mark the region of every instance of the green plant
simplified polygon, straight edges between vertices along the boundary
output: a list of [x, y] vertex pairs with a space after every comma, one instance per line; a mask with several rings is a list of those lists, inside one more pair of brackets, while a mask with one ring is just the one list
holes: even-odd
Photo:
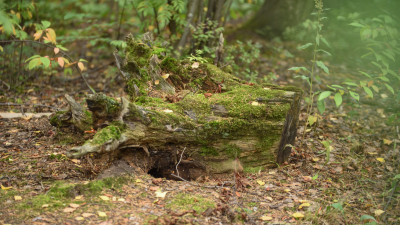
[[205, 22], [200, 23], [196, 26], [191, 26], [192, 33], [193, 39], [193, 47], [191, 51], [192, 52], [197, 50], [201, 50], [204, 57], [211, 57], [213, 60], [216, 56], [215, 55], [215, 46], [214, 46], [218, 39], [218, 38], [223, 31], [224, 29], [223, 27], [219, 27], [218, 23], [215, 21], [210, 20], [206, 20]]
[[255, 82], [258, 77], [257, 66], [259, 63], [259, 59], [261, 46], [258, 42], [254, 43], [251, 41], [247, 41], [245, 44], [241, 41], [237, 40], [235, 44], [227, 46], [226, 52], [226, 56], [224, 60], [226, 65], [230, 65], [237, 76], [245, 79], [251, 82]]

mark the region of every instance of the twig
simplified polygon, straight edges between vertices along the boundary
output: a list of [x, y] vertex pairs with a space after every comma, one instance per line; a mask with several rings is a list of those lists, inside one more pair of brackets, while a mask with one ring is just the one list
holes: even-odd
[[45, 107], [53, 109], [57, 111], [59, 111], [59, 109], [55, 107], [46, 105], [38, 104], [27, 104], [11, 103], [0, 103], [0, 105], [9, 106], [28, 106], [41, 107]]
[[[55, 46], [37, 41], [31, 40], [0, 40], [0, 43], [7, 43], [18, 42], [29, 43], [33, 43], [38, 44], [44, 46], [48, 48], [54, 49], [55, 47]], [[77, 64], [75, 62], [74, 67], [78, 72], [84, 81], [87, 86], [92, 92], [94, 94], [96, 93], [93, 88], [89, 85], [86, 79], [79, 68]], [[71, 62], [74, 61], [71, 56], [70, 56], [64, 51], [60, 49], [59, 51], [63, 54], [63, 56], [67, 57]]]
[[186, 149], [186, 147], [185, 147], [182, 152], [179, 160], [177, 164], [176, 165], [176, 169], [177, 175], [179, 178], [179, 172], [178, 167], [182, 159], [183, 154]]

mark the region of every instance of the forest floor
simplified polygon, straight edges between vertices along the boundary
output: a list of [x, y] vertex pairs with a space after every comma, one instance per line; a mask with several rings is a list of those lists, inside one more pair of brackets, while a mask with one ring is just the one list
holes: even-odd
[[[60, 143], [58, 131], [51, 126], [46, 115], [39, 118], [29, 116], [14, 118], [0, 118], [0, 224], [7, 224], [277, 224], [362, 224], [373, 221], [373, 216], [379, 224], [400, 224], [400, 198], [391, 192], [391, 180], [398, 167], [399, 148], [395, 144], [399, 138], [393, 128], [385, 125], [384, 120], [386, 116], [382, 109], [364, 105], [346, 104], [338, 109], [328, 105], [328, 112], [323, 115], [312, 129], [305, 128], [306, 110], [301, 113], [297, 140], [288, 163], [276, 168], [270, 168], [254, 173], [246, 173], [239, 178], [232, 173], [217, 177], [206, 177], [201, 181], [176, 181], [153, 177], [140, 171], [118, 176], [110, 176], [126, 171], [128, 165], [117, 163], [106, 172], [95, 172], [98, 165], [88, 165], [80, 160], [67, 158], [65, 154], [71, 147], [80, 143], [72, 139], [65, 143]], [[68, 92], [82, 102], [86, 91], [76, 91], [77, 83], [64, 82], [56, 89], [54, 84], [37, 80], [33, 83], [35, 87], [23, 93], [24, 102], [49, 105], [59, 109], [67, 106], [62, 95]], [[280, 75], [276, 82], [283, 85], [291, 84], [296, 81], [288, 77], [287, 69], [302, 59], [288, 58], [281, 51], [264, 57], [261, 74], [275, 73]], [[97, 88], [104, 89], [109, 79], [96, 77]], [[118, 97], [123, 94], [122, 88], [106, 91]], [[17, 112], [19, 107], [2, 107], [3, 112]], [[10, 102], [15, 96], [11, 93], [1, 98], [3, 102]], [[245, 188], [237, 188], [237, 179], [245, 184]], [[52, 112], [53, 108], [41, 109], [41, 112]], [[331, 141], [330, 146], [324, 146], [321, 141]], [[94, 134], [86, 133], [83, 138], [89, 138]], [[99, 175], [108, 178], [96, 179]], [[326, 77], [328, 83], [332, 78]]]

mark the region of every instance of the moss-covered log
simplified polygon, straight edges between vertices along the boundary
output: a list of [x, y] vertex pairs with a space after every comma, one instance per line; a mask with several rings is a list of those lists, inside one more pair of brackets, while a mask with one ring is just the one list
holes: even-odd
[[130, 100], [123, 98], [116, 100], [101, 94], [92, 95], [87, 98], [88, 107], [93, 115], [93, 122], [99, 128], [92, 140], [88, 140], [84, 145], [71, 149], [69, 157], [81, 157], [89, 153], [110, 153], [115, 156], [123, 154], [140, 153], [142, 158], [137, 163], [147, 161], [146, 171], [168, 164], [170, 171], [176, 170], [175, 165], [180, 162], [180, 170], [186, 170], [186, 178], [195, 178], [204, 172], [215, 173], [223, 173], [233, 169], [239, 159], [245, 171], [253, 171], [285, 161], [290, 153], [291, 146], [295, 139], [300, 106], [301, 90], [293, 87], [279, 87], [271, 85], [258, 85], [244, 82], [210, 64], [191, 61], [179, 61], [161, 54], [158, 50], [131, 39], [126, 40], [128, 44], [125, 61], [119, 62], [127, 80], [127, 90]]

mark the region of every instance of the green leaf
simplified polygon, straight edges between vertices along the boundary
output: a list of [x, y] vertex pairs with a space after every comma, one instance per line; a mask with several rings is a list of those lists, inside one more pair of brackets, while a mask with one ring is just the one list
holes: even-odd
[[317, 107], [321, 115], [322, 114], [325, 112], [325, 101], [317, 101]]
[[347, 84], [346, 85], [358, 87], [358, 84], [354, 83], [355, 82], [345, 81], [347, 82], [343, 82], [343, 84]]
[[359, 94], [355, 92], [349, 91], [350, 94], [352, 98], [353, 98], [358, 101], [359, 101]]
[[357, 22], [353, 22], [348, 25], [350, 25], [355, 27], [364, 28], [365, 26]]
[[367, 220], [371, 220], [376, 221], [376, 220], [373, 216], [367, 215], [362, 215], [360, 218], [361, 221]]
[[384, 84], [389, 91], [393, 94], [394, 94], [394, 90], [390, 85], [385, 83], [386, 84]]
[[334, 97], [334, 100], [337, 107], [339, 107], [342, 103], [342, 95], [340, 93], [336, 93]]
[[324, 70], [325, 73], [329, 74], [329, 70], [326, 66], [322, 61], [316, 61], [317, 66]]
[[400, 174], [398, 174], [392, 179], [400, 179]]
[[345, 88], [339, 85], [330, 85], [333, 87], [344, 89], [345, 89]]
[[317, 52], [322, 52], [330, 56], [332, 56], [332, 54], [331, 53], [327, 51], [322, 49], [318, 49]]
[[325, 91], [321, 93], [320, 92], [318, 99], [318, 101], [321, 101], [326, 98], [330, 96], [331, 95], [331, 91]]
[[13, 33], [13, 28], [12, 19], [8, 16], [6, 12], [0, 9], [0, 25], [4, 26], [3, 27], [4, 32], [9, 35]]
[[309, 43], [305, 44], [296, 48], [299, 50], [303, 50], [313, 45], [312, 43]]
[[57, 45], [55, 46], [64, 51], [68, 51], [69, 50], [61, 45]]
[[36, 55], [32, 56], [29, 58], [24, 61], [27, 62], [35, 58], [38, 58], [42, 56], [39, 55]]
[[43, 29], [47, 29], [46, 28], [50, 27], [51, 23], [52, 22], [47, 21], [43, 20], [45, 21], [41, 21], [42, 25], [43, 25]]
[[372, 78], [372, 76], [365, 72], [361, 71], [359, 71], [359, 72], [369, 78]]
[[367, 95], [371, 97], [372, 98], [373, 98], [373, 94], [372, 90], [368, 87], [367, 86], [363, 86], [364, 91], [368, 94]]
[[79, 59], [79, 62], [89, 62], [87, 60], [83, 59]]
[[333, 202], [332, 207], [338, 210], [343, 211], [343, 207], [341, 203], [334, 203]]
[[50, 62], [49, 58], [45, 57], [41, 57], [40, 60], [46, 69], [47, 68], [50, 66]]
[[28, 69], [31, 70], [37, 66], [41, 64], [41, 62], [40, 58], [35, 58], [33, 59], [29, 62]]
[[302, 70], [308, 72], [310, 71], [305, 67], [292, 67], [287, 70], [295, 71], [298, 70]]

